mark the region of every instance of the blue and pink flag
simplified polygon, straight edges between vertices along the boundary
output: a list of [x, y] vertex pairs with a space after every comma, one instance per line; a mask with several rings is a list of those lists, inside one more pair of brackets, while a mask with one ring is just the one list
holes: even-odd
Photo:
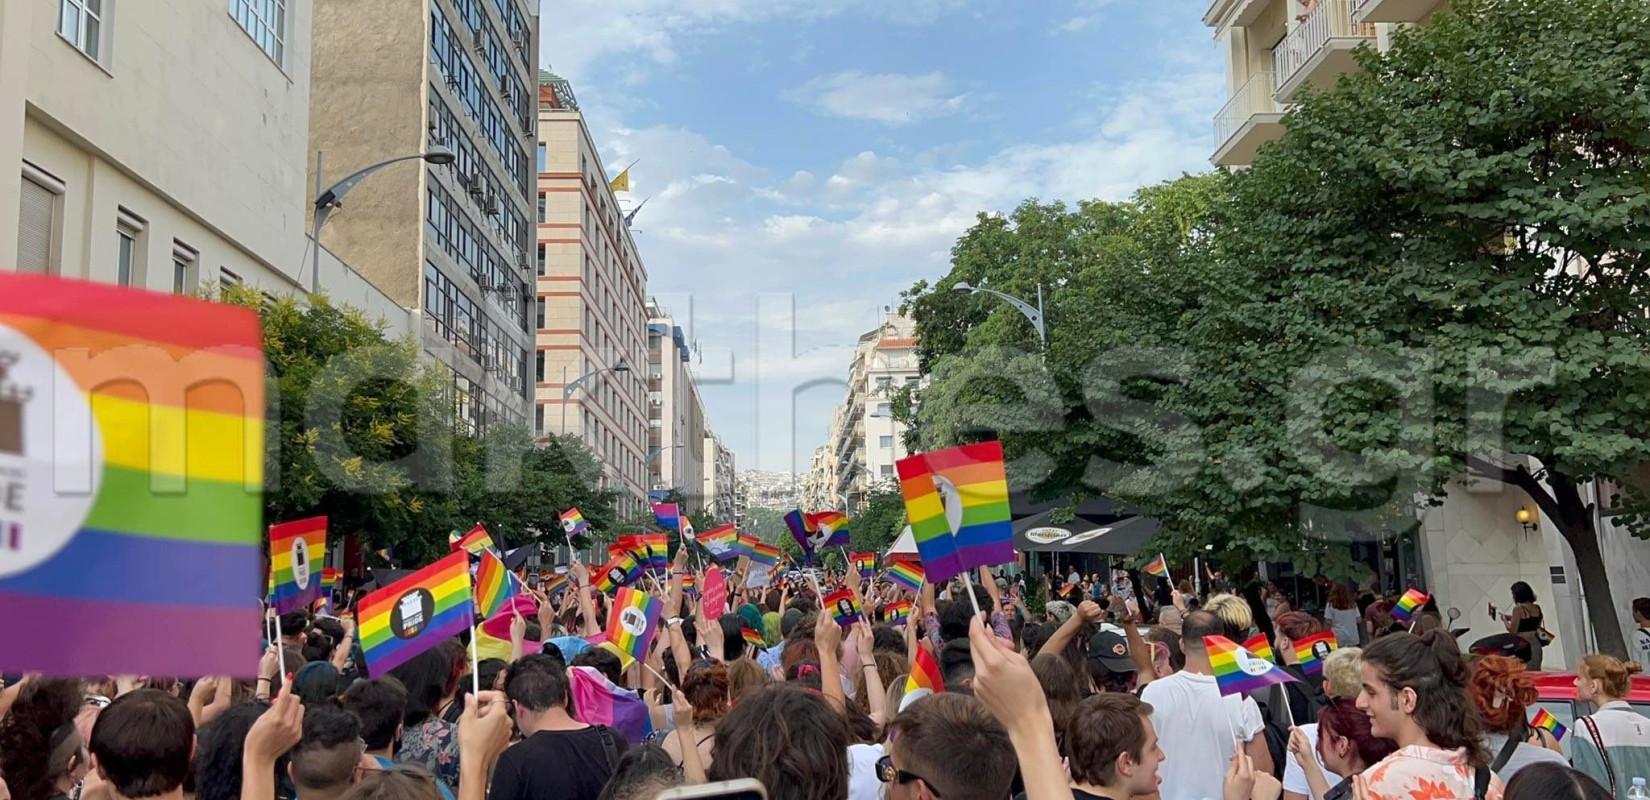
[[653, 731], [648, 706], [633, 694], [616, 686], [593, 667], [578, 666], [569, 668], [570, 680], [576, 719], [588, 725], [606, 725], [617, 729], [631, 746], [639, 744]]

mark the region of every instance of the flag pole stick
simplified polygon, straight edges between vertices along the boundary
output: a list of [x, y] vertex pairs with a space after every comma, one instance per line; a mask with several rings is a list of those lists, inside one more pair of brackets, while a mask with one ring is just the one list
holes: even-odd
[[469, 639], [469, 653], [472, 669], [472, 691], [478, 706], [480, 702], [479, 667], [477, 652], [477, 628], [472, 627]]
[[982, 612], [978, 604], [978, 601], [974, 591], [974, 584], [969, 570], [965, 570], [961, 573], [965, 584], [965, 589], [976, 617], [981, 616]]

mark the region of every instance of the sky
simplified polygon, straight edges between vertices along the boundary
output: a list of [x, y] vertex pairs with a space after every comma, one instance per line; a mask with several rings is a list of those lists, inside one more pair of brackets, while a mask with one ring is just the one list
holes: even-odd
[[541, 65], [569, 79], [610, 176], [635, 160], [626, 208], [647, 200], [632, 226], [650, 288], [699, 346], [696, 369], [711, 427], [735, 453], [736, 468], [806, 472], [813, 449], [826, 441], [832, 408], [842, 400], [853, 345], [915, 281], [945, 275], [951, 246], [981, 212], [1007, 212], [1025, 200], [1125, 199], [1138, 187], [1209, 169], [1213, 116], [1225, 100], [1224, 76], [1210, 30], [1199, 22], [1207, 4], [1189, 0], [546, 0], [541, 9]]

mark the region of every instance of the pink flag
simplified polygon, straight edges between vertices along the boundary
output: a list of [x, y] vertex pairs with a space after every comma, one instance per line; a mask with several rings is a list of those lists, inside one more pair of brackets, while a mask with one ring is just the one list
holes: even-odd
[[727, 611], [727, 597], [728, 593], [725, 575], [720, 568], [713, 566], [706, 571], [703, 593], [703, 603], [704, 613], [707, 618], [713, 620], [717, 619]]
[[578, 666], [569, 668], [576, 719], [590, 725], [608, 725], [618, 730], [632, 746], [640, 744], [652, 731], [649, 711], [645, 703], [630, 693], [618, 688], [593, 667]]

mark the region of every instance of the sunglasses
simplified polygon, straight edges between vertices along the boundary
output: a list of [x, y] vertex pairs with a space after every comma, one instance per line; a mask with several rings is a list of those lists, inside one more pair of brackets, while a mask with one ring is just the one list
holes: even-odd
[[916, 781], [921, 781], [928, 787], [930, 795], [935, 798], [943, 797], [935, 788], [932, 783], [918, 775], [898, 769], [894, 766], [890, 756], [883, 756], [876, 763], [876, 774], [881, 783], [897, 783], [902, 785]]

